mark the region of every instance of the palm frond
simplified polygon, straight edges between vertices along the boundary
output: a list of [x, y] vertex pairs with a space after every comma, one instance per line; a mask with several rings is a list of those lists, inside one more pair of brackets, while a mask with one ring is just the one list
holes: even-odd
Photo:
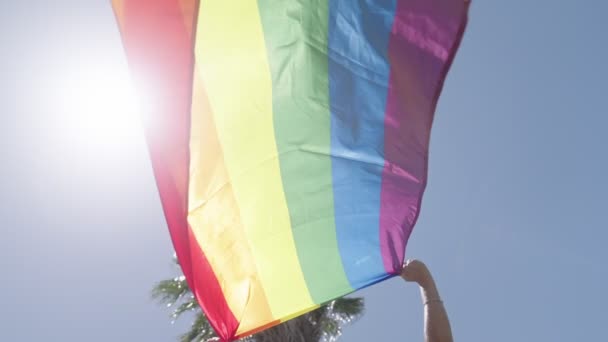
[[320, 329], [322, 332], [322, 340], [330, 342], [335, 341], [341, 336], [343, 327], [357, 319], [362, 315], [364, 307], [362, 298], [340, 298], [326, 304], [323, 318], [319, 320]]
[[196, 316], [196, 317], [191, 327], [190, 331], [180, 337], [180, 342], [201, 342], [210, 341], [216, 337], [214, 332], [205, 316], [200, 311]]
[[[360, 317], [364, 310], [364, 303], [362, 298], [350, 298], [340, 298], [325, 304], [315, 310], [249, 337], [244, 338], [239, 341], [244, 342], [331, 342], [336, 341], [342, 333], [343, 327]], [[161, 281], [152, 290], [152, 298], [169, 307], [174, 306], [171, 316], [173, 321], [186, 313], [191, 312], [195, 314], [195, 318], [188, 332], [180, 336], [179, 341], [184, 342], [206, 342], [219, 341], [214, 331], [189, 288], [184, 275], [175, 278]], [[178, 265], [177, 259], [174, 255], [173, 262]]]
[[190, 290], [184, 276], [180, 276], [172, 279], [160, 281], [160, 282], [156, 284], [152, 291], [152, 298], [158, 301], [163, 304], [167, 304], [167, 306], [172, 306], [178, 301], [185, 295], [190, 292]]
[[346, 297], [333, 301], [331, 307], [331, 314], [334, 318], [339, 320], [343, 323], [349, 323], [362, 315], [364, 310], [364, 303], [363, 298], [356, 298]]
[[183, 313], [200, 311], [200, 308], [198, 303], [192, 295], [189, 299], [183, 302], [177, 307], [173, 310], [172, 315], [171, 315], [173, 319], [176, 319], [180, 317]]

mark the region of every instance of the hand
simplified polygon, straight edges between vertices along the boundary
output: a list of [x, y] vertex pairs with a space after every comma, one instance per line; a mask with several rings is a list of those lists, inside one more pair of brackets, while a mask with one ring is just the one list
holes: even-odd
[[414, 282], [418, 283], [421, 287], [425, 287], [433, 282], [431, 274], [426, 265], [422, 262], [418, 260], [407, 260], [402, 268], [401, 277], [405, 280], [409, 282]]

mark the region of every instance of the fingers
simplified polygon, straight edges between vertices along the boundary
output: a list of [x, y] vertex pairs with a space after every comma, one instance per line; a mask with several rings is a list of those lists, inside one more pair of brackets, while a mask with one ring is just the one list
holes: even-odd
[[418, 260], [414, 259], [408, 259], [404, 264], [401, 273], [401, 277], [405, 280], [409, 282], [416, 282], [420, 284], [425, 281], [425, 279], [429, 277], [429, 273], [427, 268], [425, 264]]
[[416, 259], [407, 259], [404, 263], [402, 267], [402, 270], [404, 270], [408, 268], [415, 260]]
[[413, 281], [413, 276], [412, 268], [411, 266], [414, 260], [410, 259], [407, 259], [409, 260], [406, 260], [402, 268], [401, 272], [401, 276], [404, 280], [409, 281]]

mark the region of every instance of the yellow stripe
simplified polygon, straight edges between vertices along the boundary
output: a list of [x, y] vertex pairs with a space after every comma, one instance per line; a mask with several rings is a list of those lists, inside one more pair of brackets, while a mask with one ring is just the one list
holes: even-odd
[[274, 321], [256, 269], [248, 242], [246, 238], [231, 184], [229, 180], [211, 111], [208, 104], [207, 95], [199, 77], [195, 77], [193, 88], [192, 115], [190, 143], [191, 157], [190, 163], [189, 208], [188, 220], [198, 244], [204, 252], [217, 278], [230, 309], [240, 323], [237, 334], [251, 330]]
[[300, 316], [310, 312], [319, 308], [319, 307], [322, 306], [317, 304], [313, 306], [290, 314], [290, 315], [282, 317], [280, 322], [283, 323], [292, 319]]
[[271, 78], [258, 8], [256, 0], [203, 0], [200, 5], [196, 47], [197, 62], [206, 86], [227, 168], [245, 229], [274, 318], [280, 318], [314, 306], [305, 282], [297, 256], [282, 184], [273, 125]]

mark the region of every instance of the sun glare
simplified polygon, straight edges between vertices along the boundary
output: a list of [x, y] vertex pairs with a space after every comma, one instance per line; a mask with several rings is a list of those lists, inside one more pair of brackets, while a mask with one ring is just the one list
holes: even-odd
[[99, 153], [110, 153], [119, 152], [121, 147], [127, 144], [133, 144], [135, 139], [141, 139], [143, 132], [138, 110], [138, 104], [129, 74], [126, 65], [83, 65], [75, 68], [71, 68], [69, 72], [62, 75], [54, 88], [54, 97], [56, 116], [55, 127], [63, 137], [83, 148]]

